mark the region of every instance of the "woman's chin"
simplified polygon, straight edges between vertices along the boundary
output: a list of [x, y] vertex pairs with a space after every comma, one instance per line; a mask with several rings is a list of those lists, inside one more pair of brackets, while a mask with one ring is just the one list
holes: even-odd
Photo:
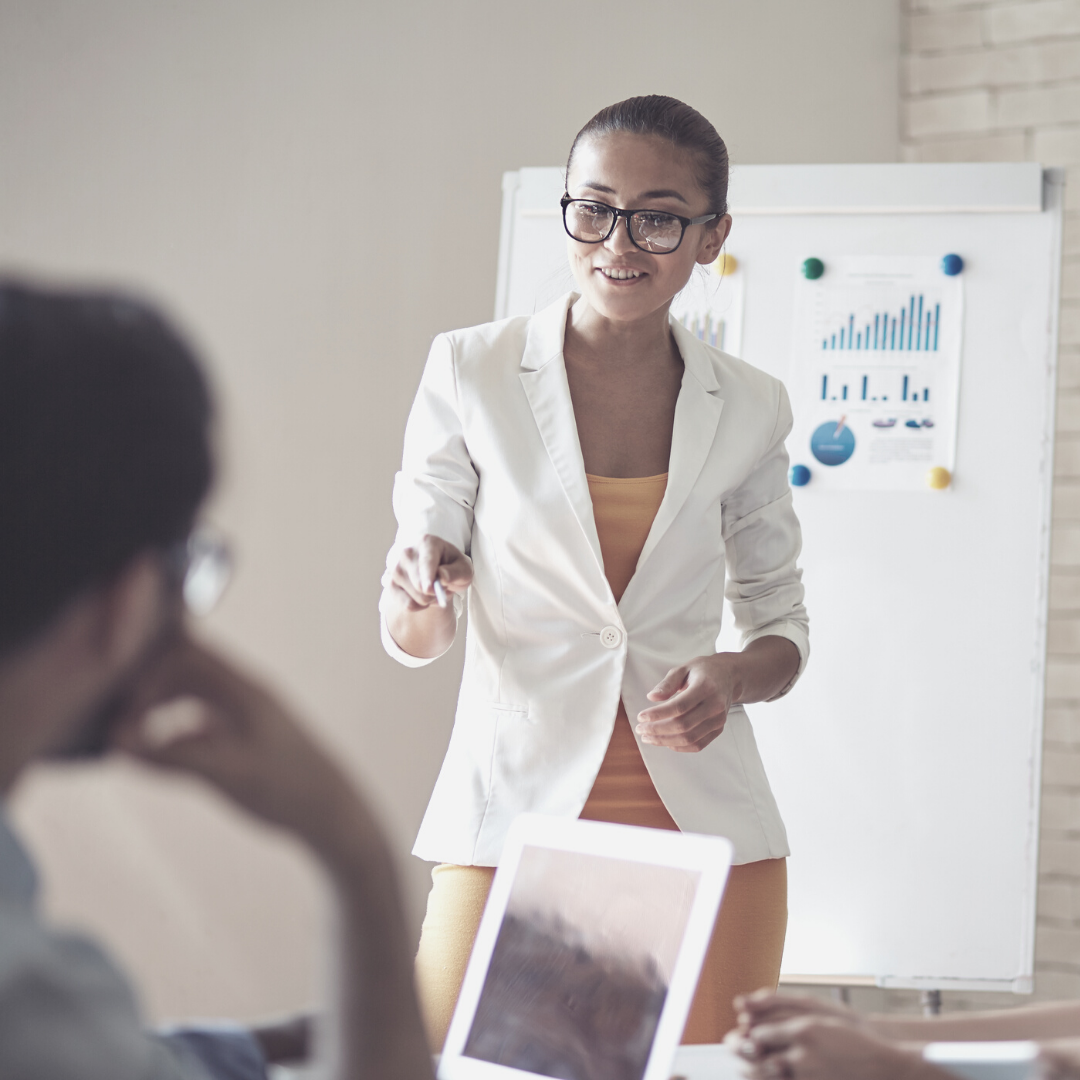
[[665, 314], [671, 299], [656, 296], [651, 290], [634, 293], [629, 289], [620, 294], [610, 287], [602, 287], [598, 289], [581, 289], [582, 297], [595, 314], [610, 322], [629, 325], [639, 323], [662, 310]]

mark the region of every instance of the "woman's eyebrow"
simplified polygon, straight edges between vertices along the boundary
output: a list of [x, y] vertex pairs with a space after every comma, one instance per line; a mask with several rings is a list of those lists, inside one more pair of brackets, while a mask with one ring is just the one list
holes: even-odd
[[[674, 189], [655, 189], [641, 193], [640, 200], [667, 198], [674, 198], [686, 205], [690, 205], [687, 199]], [[615, 194], [614, 189], [599, 183], [588, 181], [581, 186], [590, 190], [602, 192], [609, 194]]]
[[688, 201], [677, 191], [673, 189], [659, 189], [652, 190], [642, 193], [641, 199], [674, 198], [687, 205], [689, 205]]

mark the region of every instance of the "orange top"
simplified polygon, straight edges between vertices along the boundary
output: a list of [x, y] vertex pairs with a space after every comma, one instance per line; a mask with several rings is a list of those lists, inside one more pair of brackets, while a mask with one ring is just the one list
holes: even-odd
[[[616, 600], [620, 600], [636, 569], [638, 560], [665, 492], [668, 478], [666, 473], [643, 478], [612, 478], [587, 475], [606, 575]], [[620, 700], [613, 733], [597, 778], [580, 817], [585, 818], [674, 830], [678, 828], [657, 793], [645, 765], [624, 706]]]

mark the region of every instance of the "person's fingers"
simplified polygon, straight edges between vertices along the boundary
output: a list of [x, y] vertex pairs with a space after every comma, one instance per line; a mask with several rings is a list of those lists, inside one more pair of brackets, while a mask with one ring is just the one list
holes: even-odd
[[748, 994], [736, 996], [735, 1001], [737, 1009], [744, 1009], [751, 1012], [766, 1008], [777, 999], [789, 995], [780, 995], [767, 987], [763, 987]]
[[851, 1025], [858, 1026], [861, 1022], [859, 1014], [848, 1006], [803, 995], [777, 993], [767, 990], [761, 990], [742, 999], [736, 1007], [739, 1014], [739, 1023], [750, 1028], [759, 1023], [779, 1021], [800, 1016], [816, 1016], [830, 1018]]
[[750, 993], [738, 995], [734, 999], [733, 1004], [740, 1021], [744, 1018], [748, 1024], [752, 1024], [758, 1016], [766, 1013], [772, 1006], [778, 995], [775, 991], [767, 987], [763, 987]]
[[788, 1049], [804, 1036], [814, 1019], [810, 1017], [796, 1017], [790, 1019], [756, 1025], [748, 1038], [753, 1043], [755, 1054], [760, 1055], [769, 1054]]
[[705, 739], [719, 734], [726, 724], [727, 712], [717, 701], [715, 697], [709, 697], [692, 706], [685, 712], [671, 719], [650, 721], [640, 718], [634, 729], [644, 742], [655, 745], [674, 747], [697, 746]]
[[808, 1005], [816, 1005], [816, 1000], [799, 995], [779, 994], [766, 988], [763, 988], [736, 999], [736, 1008], [738, 1012], [746, 1014], [752, 1021], [756, 1022], [778, 1011], [786, 1012], [799, 1011]]
[[427, 604], [432, 598], [430, 592], [424, 586], [421, 580], [421, 572], [419, 563], [420, 553], [419, 549], [414, 547], [407, 547], [402, 550], [398, 560], [391, 573], [391, 583], [403, 590], [414, 603]]
[[441, 565], [444, 561], [449, 562], [458, 554], [456, 548], [437, 537], [424, 535], [417, 549], [417, 563], [418, 583], [425, 592], [433, 594], [434, 581]]
[[472, 562], [454, 546], [435, 536], [425, 536], [417, 546], [404, 548], [390, 576], [391, 584], [404, 592], [408, 598], [411, 611], [429, 607], [437, 601], [434, 585], [437, 578], [448, 592], [464, 592], [473, 580]]
[[638, 722], [651, 724], [677, 719], [688, 713], [707, 697], [707, 688], [699, 682], [691, 681], [661, 704], [655, 705], [641, 711], [638, 715]]
[[[449, 592], [463, 592], [471, 585], [473, 578], [473, 569], [471, 559], [457, 552], [455, 557], [439, 566], [438, 576]], [[457, 549], [449, 549], [453, 552]]]
[[689, 668], [685, 665], [670, 669], [663, 679], [647, 695], [648, 699], [654, 701], [666, 701], [683, 688], [686, 683]]
[[686, 731], [677, 731], [664, 734], [658, 734], [648, 731], [640, 733], [642, 742], [649, 745], [674, 749], [700, 749], [723, 732], [726, 721], [725, 715], [710, 715]]
[[429, 594], [420, 588], [415, 559], [411, 563], [401, 562], [393, 569], [390, 580], [392, 588], [400, 590], [406, 596], [410, 611], [428, 607], [435, 602], [434, 593]]
[[678, 695], [684, 706], [680, 711], [669, 717], [656, 717], [649, 709], [639, 714], [636, 727], [640, 734], [662, 737], [684, 734], [715, 719], [722, 723], [727, 713], [721, 701], [712, 695], [693, 694], [685, 697]]

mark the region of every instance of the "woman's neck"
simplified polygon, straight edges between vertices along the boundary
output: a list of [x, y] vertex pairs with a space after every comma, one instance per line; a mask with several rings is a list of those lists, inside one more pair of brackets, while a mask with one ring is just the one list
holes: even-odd
[[632, 322], [615, 321], [607, 318], [595, 311], [582, 296], [570, 306], [566, 325], [564, 351], [572, 353], [576, 359], [603, 365], [609, 363], [624, 368], [670, 362], [681, 363], [668, 320], [668, 305]]

